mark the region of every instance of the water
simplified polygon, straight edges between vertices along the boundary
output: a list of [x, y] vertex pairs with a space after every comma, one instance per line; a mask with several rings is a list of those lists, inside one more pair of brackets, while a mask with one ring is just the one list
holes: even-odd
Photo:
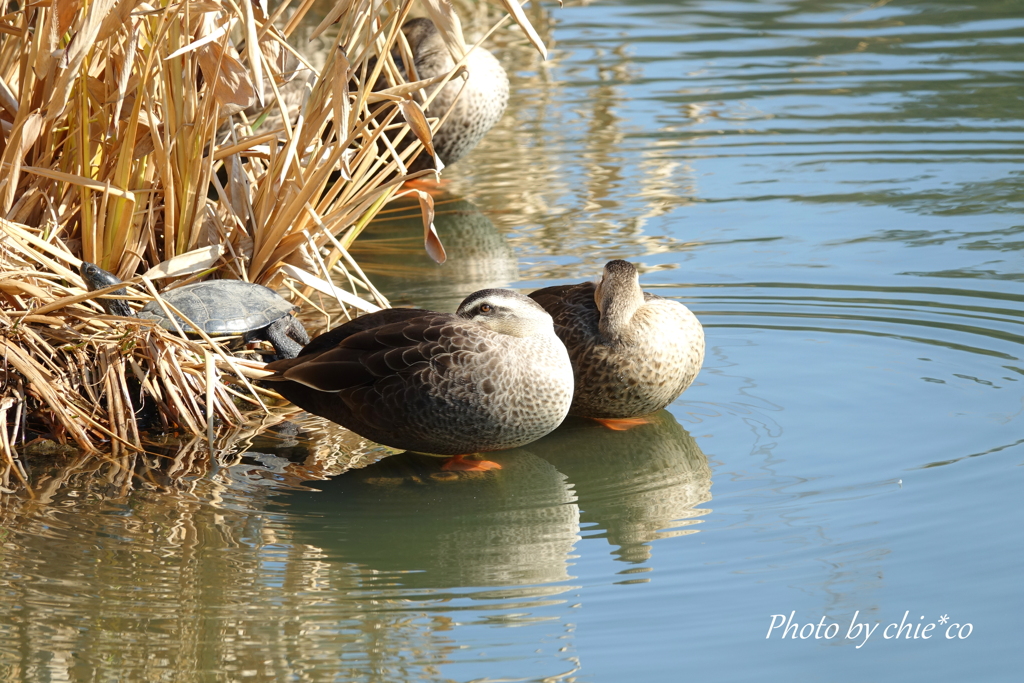
[[[783, 680], [1017, 680], [1023, 660], [1015, 635], [1022, 598], [1022, 411], [1024, 123], [1019, 92], [1024, 49], [1024, 3], [894, 2], [601, 3], [534, 14], [556, 49], [542, 66], [513, 31], [496, 36], [517, 93], [507, 116], [480, 149], [454, 167], [438, 228], [453, 260], [437, 271], [416, 249], [423, 230], [397, 212], [367, 235], [361, 257], [393, 302], [450, 308], [476, 287], [510, 284], [526, 289], [594, 277], [609, 257], [637, 262], [647, 289], [686, 302], [705, 324], [709, 353], [697, 383], [652, 425], [621, 434], [574, 421], [540, 442], [495, 457], [506, 469], [484, 475], [441, 476], [432, 462], [405, 454], [310, 485], [319, 492], [293, 491], [298, 481], [334, 471], [316, 455], [330, 448], [380, 456], [353, 443], [282, 432], [277, 446], [259, 441], [208, 475], [176, 486], [140, 485], [131, 494], [114, 466], [3, 512], [0, 585], [0, 672], [14, 680], [551, 680], [574, 681]], [[365, 253], [375, 241], [393, 247], [394, 258], [383, 264]], [[795, 639], [769, 627], [792, 614]], [[852, 622], [878, 627], [867, 640]]]

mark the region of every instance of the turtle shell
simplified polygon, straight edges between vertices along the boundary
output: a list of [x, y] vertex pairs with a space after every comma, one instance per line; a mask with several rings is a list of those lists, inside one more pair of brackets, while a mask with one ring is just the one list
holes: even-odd
[[[297, 308], [267, 287], [238, 280], [213, 280], [193, 284], [171, 290], [161, 295], [163, 299], [210, 335], [239, 334], [264, 328], [294, 311]], [[137, 317], [155, 320], [164, 328], [172, 331], [176, 329], [157, 301], [150, 301], [139, 312]], [[191, 332], [193, 327], [179, 318], [178, 322], [184, 332]]]

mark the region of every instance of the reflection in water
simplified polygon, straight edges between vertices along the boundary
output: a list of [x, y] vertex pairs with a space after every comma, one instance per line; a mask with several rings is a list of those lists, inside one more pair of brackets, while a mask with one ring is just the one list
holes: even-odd
[[578, 538], [579, 522], [591, 524], [618, 549], [614, 553], [625, 562], [640, 563], [650, 559], [650, 541], [695, 532], [696, 517], [710, 512], [698, 506], [710, 501], [711, 471], [695, 440], [664, 410], [647, 425], [616, 433], [587, 420], [571, 420], [546, 438], [522, 448], [491, 455], [504, 469], [477, 473], [440, 471], [437, 459], [409, 453], [395, 456], [329, 481], [313, 483], [318, 492], [290, 494], [283, 500], [303, 541], [321, 548], [330, 559], [360, 564], [386, 576], [382, 581], [407, 588], [440, 588], [548, 583], [566, 580], [569, 554]]
[[[218, 476], [234, 477], [240, 487], [262, 482], [272, 485], [318, 479], [365, 465], [393, 452], [335, 424], [288, 406], [251, 416], [248, 423], [218, 430], [212, 443], [203, 435], [146, 433], [143, 443], [145, 452], [126, 452], [117, 456], [99, 453], [81, 453], [69, 446], [62, 446], [49, 439], [38, 439], [21, 450], [29, 465], [26, 469], [26, 489], [21, 493], [35, 505], [49, 504], [73, 491], [76, 497], [100, 500], [124, 498], [135, 489], [160, 490], [203, 498], [213, 496], [216, 503]], [[255, 452], [270, 452], [284, 464], [276, 471], [260, 466], [253, 469], [251, 461]], [[19, 504], [16, 498], [10, 504]]]
[[392, 202], [355, 242], [350, 251], [377, 287], [394, 297], [392, 304], [407, 305], [413, 303], [409, 297], [414, 294], [416, 306], [433, 310], [454, 310], [466, 295], [480, 289], [507, 286], [518, 279], [517, 260], [511, 248], [489, 218], [468, 200], [449, 195], [435, 199], [435, 226], [448, 255], [448, 260], [440, 266], [427, 256], [423, 243], [423, 224], [418, 200], [406, 197]]
[[711, 511], [697, 507], [711, 501], [711, 471], [706, 459], [693, 437], [665, 410], [651, 416], [652, 423], [624, 431], [612, 431], [589, 420], [571, 418], [556, 431], [529, 447], [567, 477], [578, 498], [581, 524], [594, 526], [584, 527], [585, 538], [605, 538], [614, 546], [617, 559], [632, 563], [641, 563], [650, 559], [652, 540], [696, 533], [697, 517]]
[[390, 457], [370, 466], [330, 481], [314, 483], [317, 492], [289, 494], [284, 500], [288, 512], [295, 515], [294, 528], [304, 542], [318, 546], [330, 559], [356, 563], [386, 576], [380, 580], [407, 588], [444, 588], [486, 586], [516, 586], [557, 582], [570, 578], [567, 571], [569, 554], [578, 538], [579, 513], [563, 476], [552, 465], [530, 453], [528, 447], [488, 455], [504, 469], [485, 472], [442, 472], [437, 458], [407, 453]]
[[[450, 598], [389, 589], [386, 574], [337, 559], [335, 540], [322, 534], [349, 511], [330, 508], [326, 526], [318, 528], [325, 518], [269, 513], [263, 510], [283, 472], [286, 485], [297, 476], [287, 456], [309, 458], [287, 440], [276, 453], [248, 454], [185, 492], [137, 490], [107, 500], [91, 491], [63, 487], [45, 503], [7, 499], [0, 508], [0, 675], [3, 680], [292, 680], [297, 672], [310, 681], [363, 680], [436, 680], [440, 666], [466, 657], [455, 637]], [[426, 506], [418, 514], [439, 521], [437, 536], [419, 538], [406, 520], [394, 519], [406, 532], [394, 541], [400, 556], [428, 556], [431, 540], [454, 561], [434, 556], [444, 570], [441, 584], [454, 586], [477, 582], [497, 588], [565, 580], [568, 554], [577, 538], [577, 511], [560, 475], [544, 461], [523, 452], [505, 464], [513, 482], [440, 481], [440, 498], [411, 494]], [[485, 624], [531, 623], [521, 608], [544, 609], [547, 595], [572, 589], [562, 584], [552, 590], [538, 587], [515, 594], [499, 590], [473, 595], [471, 608]], [[388, 475], [409, 473], [397, 458], [398, 468], [373, 468], [379, 477], [362, 477], [365, 503], [385, 518], [395, 498], [382, 495], [377, 508], [367, 496], [389, 488]], [[387, 545], [388, 525], [358, 516], [363, 536], [351, 545], [357, 556], [370, 545]], [[552, 673], [570, 668], [559, 658], [545, 665]], [[295, 496], [331, 502], [328, 492]], [[468, 496], [446, 495], [463, 483]], [[324, 548], [304, 542], [318, 534]], [[475, 557], [463, 551], [462, 541], [478, 551]]]
[[[329, 680], [408, 668], [425, 676], [452, 649], [445, 624], [360, 610], [371, 602], [349, 594], [360, 585], [359, 573], [321, 563], [315, 549], [288, 543], [288, 530], [263, 516], [217, 508], [190, 498], [176, 498], [172, 505], [165, 495], [138, 492], [119, 501], [76, 500], [73, 494], [44, 509], [27, 506], [4, 514], [3, 589], [0, 600], [0, 669], [5, 680], [239, 680], [288, 680], [296, 671], [327, 665], [330, 673], [309, 676], [307, 680]], [[244, 496], [234, 495], [235, 503], [247, 504]]]
[[[329, 427], [315, 444], [283, 427], [253, 440], [255, 451], [224, 460], [210, 476], [178, 485], [164, 473], [138, 473], [145, 485], [125, 494], [120, 480], [82, 490], [63, 484], [43, 502], [6, 499], [0, 513], [0, 679], [45, 680], [203, 678], [286, 680], [299, 669], [307, 680], [435, 680], [441, 665], [467, 658], [453, 632], [461, 624], [526, 625], [559, 617], [540, 613], [564, 602], [549, 597], [569, 590], [567, 566], [578, 535], [578, 511], [562, 477], [549, 463], [522, 450], [503, 456], [503, 479], [466, 473], [444, 478], [436, 460], [402, 455], [315, 485], [325, 491], [294, 493], [268, 514], [267, 500], [302, 477], [322, 476], [332, 463], [319, 452], [334, 438]], [[465, 606], [472, 614], [453, 620], [459, 596], [423, 593], [423, 588], [486, 586], [495, 590], [473, 593]], [[540, 666], [550, 674], [573, 668], [559, 655]]]
[[[201, 677], [212, 671], [229, 678], [280, 680], [301, 668], [311, 680], [407, 680], [437, 677], [440, 665], [466, 661], [464, 628], [511, 625], [535, 628], [538, 644], [551, 633], [572, 633], [565, 593], [578, 591], [568, 570], [578, 551], [580, 519], [603, 531], [624, 561], [645, 562], [651, 540], [687, 533], [710, 496], [710, 473], [706, 460], [685, 430], [664, 411], [649, 425], [618, 434], [581, 420], [526, 448], [491, 455], [504, 469], [478, 473], [440, 471], [437, 459], [404, 453], [311, 485], [316, 491], [297, 489], [298, 479], [323, 476], [332, 461], [306, 432], [311, 423], [294, 432], [285, 426], [250, 439], [255, 451], [224, 460], [206, 476], [183, 483], [135, 473], [146, 485], [124, 494], [117, 488], [59, 488], [44, 502], [8, 500], [1, 509], [0, 672], [29, 680], [94, 679], [155, 680], [170, 674]], [[550, 673], [571, 669], [572, 655], [555, 654], [535, 664]], [[328, 428], [322, 441], [352, 453], [363, 444], [345, 445]]]
[[262, 509], [277, 490], [360, 466], [386, 454], [356, 435], [326, 421], [289, 413], [290, 422], [236, 430], [219, 434], [212, 456], [206, 440], [165, 438], [148, 453], [117, 459], [90, 454], [60, 461], [45, 470], [37, 457], [29, 471], [31, 498], [0, 497], [0, 680], [290, 680], [297, 671], [308, 670], [304, 680], [429, 678], [454, 650], [447, 617], [422, 614], [393, 615], [390, 600], [359, 594], [365, 579], [357, 568], [323, 563], [319, 548], [292, 542], [286, 516], [267, 515]]

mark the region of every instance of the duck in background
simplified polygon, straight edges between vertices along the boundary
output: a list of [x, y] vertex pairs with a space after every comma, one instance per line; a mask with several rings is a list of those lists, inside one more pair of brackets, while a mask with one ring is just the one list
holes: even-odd
[[[453, 78], [444, 86], [425, 110], [426, 116], [440, 118], [454, 105], [454, 109], [433, 137], [433, 145], [438, 156], [445, 165], [455, 163], [475, 147], [503, 115], [509, 99], [509, 81], [506, 73], [494, 55], [481, 46], [470, 51], [466, 63], [467, 77]], [[413, 56], [415, 78], [421, 80], [444, 75], [452, 71], [457, 65], [440, 32], [429, 18], [418, 18], [407, 21], [402, 27]], [[421, 153], [408, 168], [410, 172], [433, 168], [433, 162], [429, 154]], [[434, 86], [423, 90], [423, 97], [429, 97], [438, 87]], [[414, 75], [406, 74], [410, 81]]]
[[[482, 47], [470, 50], [466, 63], [466, 73], [447, 82], [424, 112], [427, 117], [442, 118], [454, 102], [454, 109], [432, 138], [435, 151], [445, 166], [455, 163], [475, 147], [503, 115], [509, 99], [509, 80], [497, 57]], [[429, 18], [409, 19], [402, 27], [413, 58], [413, 74], [405, 69], [399, 50], [395, 49], [392, 55], [408, 81], [424, 80], [445, 75], [455, 69], [456, 63], [440, 32]], [[263, 116], [277, 106], [286, 111], [293, 122], [297, 120], [300, 108], [305, 100], [306, 79], [298, 76], [309, 73], [294, 56], [286, 52], [282, 57], [292, 75], [280, 88], [280, 101], [271, 101], [265, 106], [252, 105], [245, 111], [250, 120], [263, 119], [263, 123], [253, 131], [258, 135], [279, 129], [277, 116]], [[407, 167], [408, 173], [435, 168], [434, 160], [423, 150]], [[416, 94], [417, 101], [421, 104], [440, 86], [434, 85]], [[391, 85], [382, 75], [372, 89], [379, 92]], [[415, 140], [415, 136], [407, 135], [402, 144]], [[371, 59], [368, 67], [373, 70], [376, 60]]]
[[613, 429], [624, 429], [647, 422], [643, 417], [664, 408], [673, 401], [693, 382], [703, 362], [705, 347], [703, 328], [693, 313], [681, 303], [645, 292], [640, 288], [636, 266], [623, 260], [614, 260], [607, 263], [600, 281], [549, 287], [533, 292], [530, 296], [554, 318], [557, 334], [568, 349], [575, 375], [575, 389], [570, 414], [600, 420]]
[[551, 317], [535, 301], [511, 290], [489, 289], [470, 294], [453, 314], [414, 309], [389, 309], [362, 316], [313, 339], [296, 358], [276, 361], [266, 366], [276, 374], [267, 378], [284, 397], [306, 411], [328, 419], [378, 443], [400, 449], [449, 457], [443, 468], [471, 470], [501, 468], [496, 463], [463, 459], [463, 455], [514, 448], [536, 440], [555, 429], [564, 420], [572, 400], [573, 370], [565, 347], [555, 333]]

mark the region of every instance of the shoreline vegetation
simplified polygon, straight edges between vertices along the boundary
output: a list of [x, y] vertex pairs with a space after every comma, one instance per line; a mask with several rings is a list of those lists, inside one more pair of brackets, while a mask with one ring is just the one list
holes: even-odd
[[[304, 321], [319, 329], [388, 305], [347, 251], [367, 224], [392, 198], [414, 195], [422, 208], [425, 250], [441, 263], [445, 252], [434, 230], [432, 195], [404, 184], [434, 171], [407, 172], [416, 154], [433, 154], [431, 135], [443, 121], [425, 118], [423, 89], [462, 76], [462, 64], [445, 77], [407, 82], [392, 54], [411, 64], [401, 26], [413, 13], [431, 17], [454, 55], [461, 59], [468, 51], [455, 10], [444, 0], [339, 0], [311, 35], [337, 34], [321, 68], [314, 68], [288, 41], [310, 11], [313, 1], [285, 2], [268, 14], [259, 4], [223, 1], [55, 0], [50, 6], [8, 2], [0, 18], [0, 366], [0, 492], [31, 491], [23, 451], [40, 443], [113, 461], [149, 451], [138, 405], [149, 405], [149, 429], [201, 436], [212, 455], [220, 428], [261, 422], [277, 395], [253, 382], [266, 374], [258, 355], [235, 357], [225, 345], [204, 335], [190, 339], [141, 320], [107, 315], [95, 300], [118, 287], [89, 292], [77, 271], [82, 260], [95, 263], [129, 283], [127, 299], [136, 309], [165, 289], [213, 276], [266, 284], [302, 307]], [[527, 38], [543, 53], [543, 45], [516, 0], [500, 0]]]

